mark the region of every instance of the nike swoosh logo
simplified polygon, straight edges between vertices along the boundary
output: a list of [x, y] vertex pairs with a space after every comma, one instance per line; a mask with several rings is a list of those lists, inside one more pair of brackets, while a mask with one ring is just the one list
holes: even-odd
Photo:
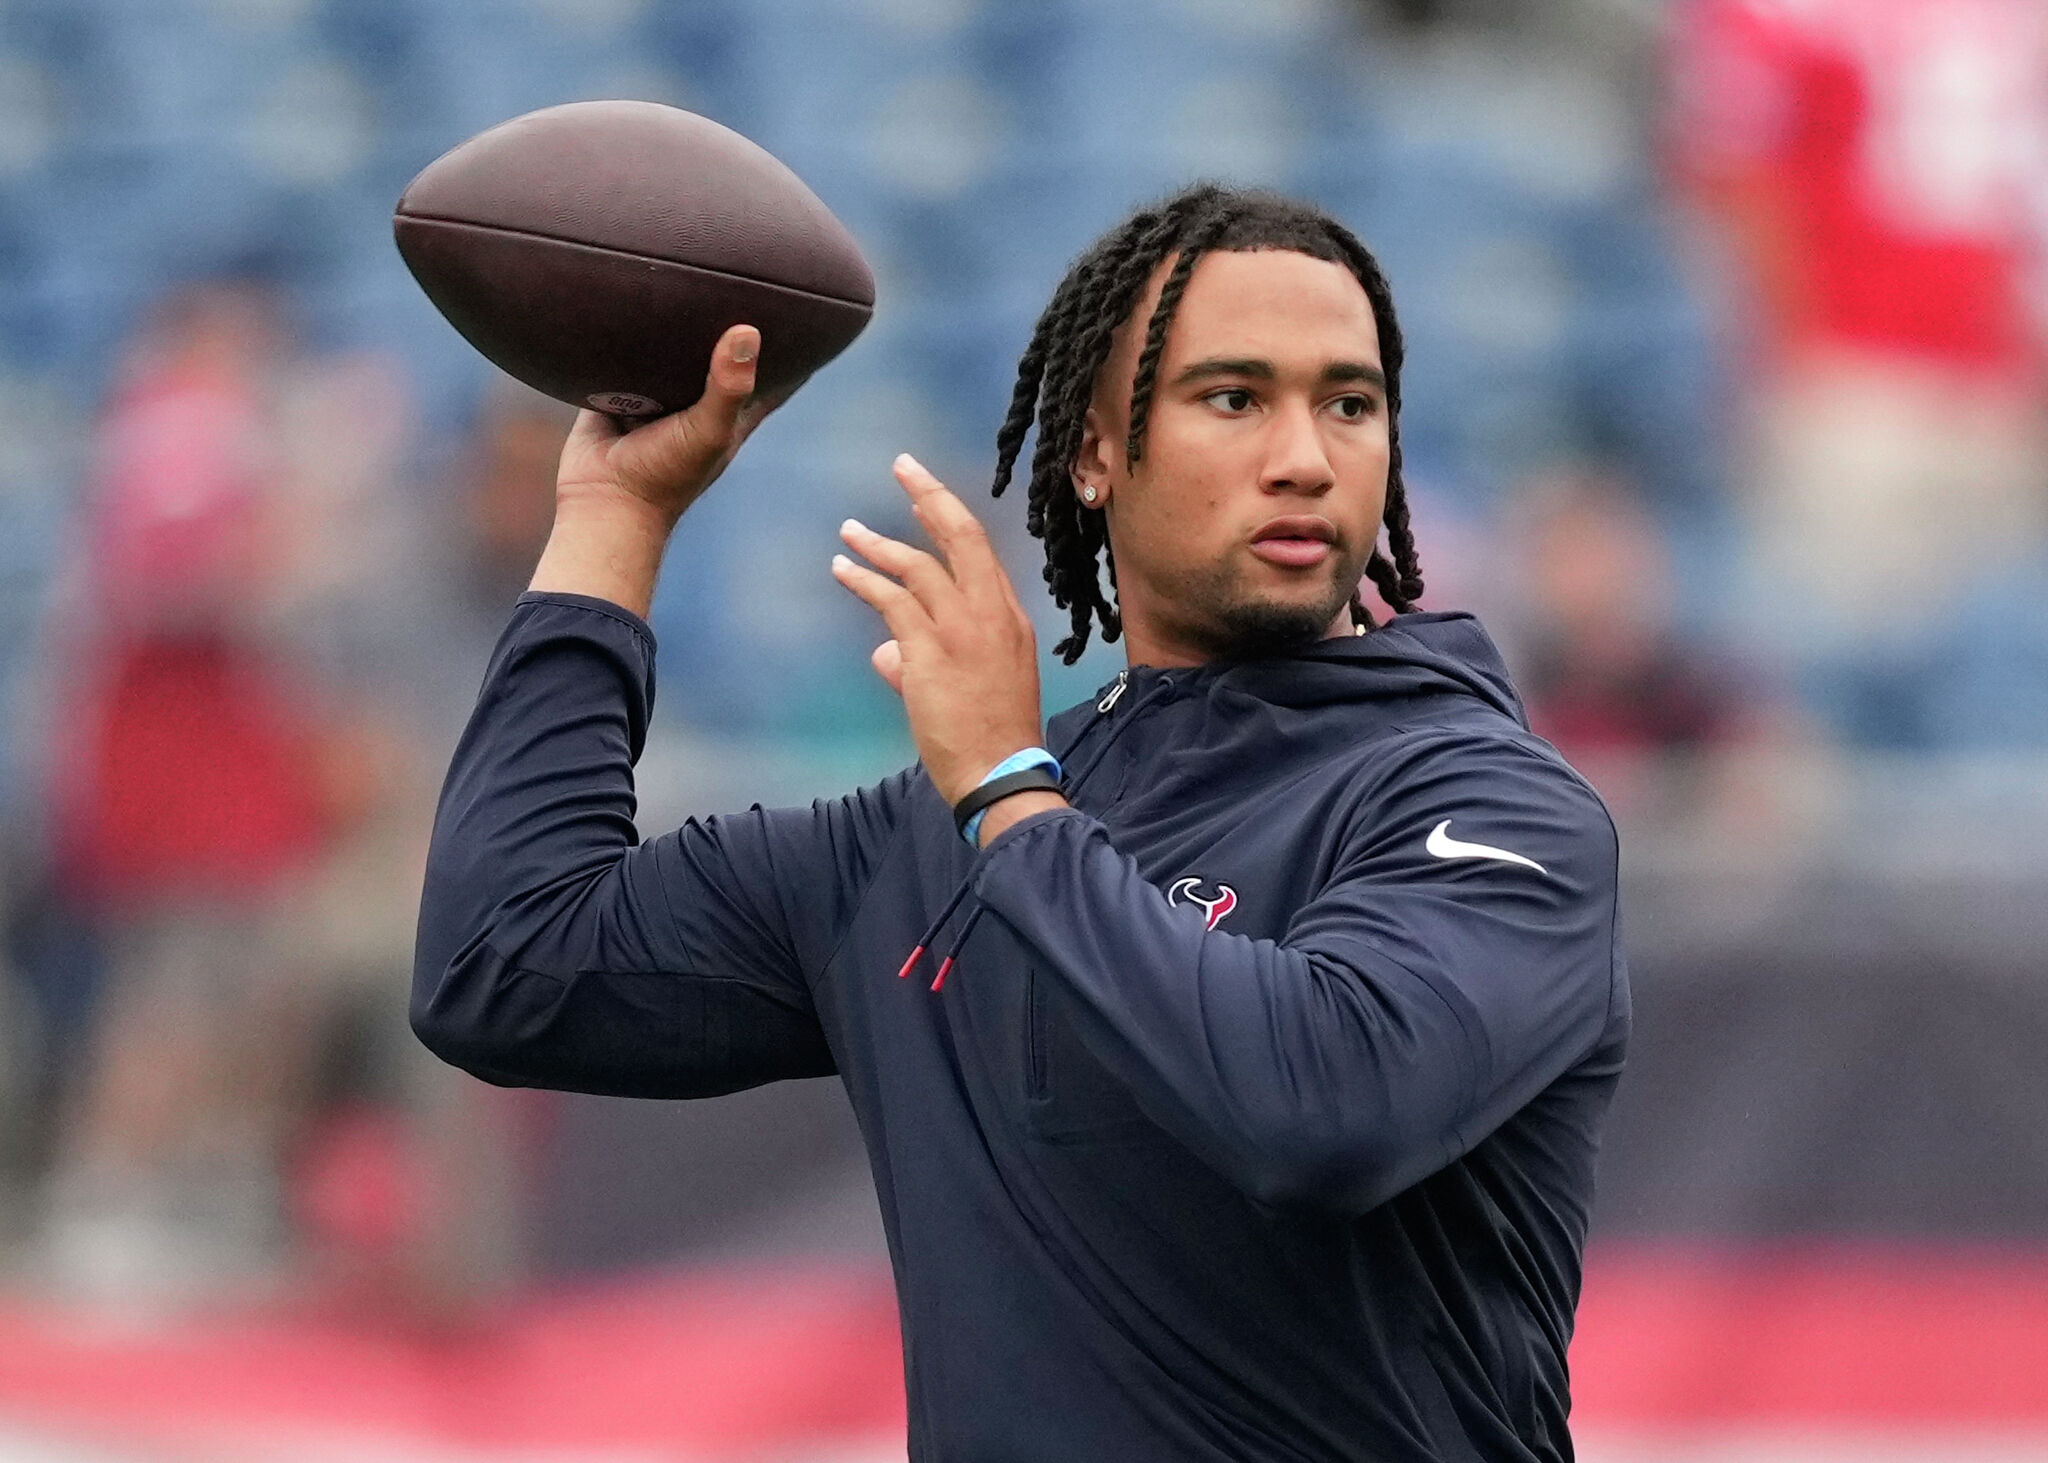
[[1426, 842], [1426, 849], [1433, 856], [1440, 859], [1480, 858], [1510, 862], [1525, 866], [1547, 875], [1547, 870], [1534, 860], [1508, 850], [1473, 842], [1467, 842], [1451, 838], [1448, 833], [1451, 819], [1439, 823], [1431, 832]]

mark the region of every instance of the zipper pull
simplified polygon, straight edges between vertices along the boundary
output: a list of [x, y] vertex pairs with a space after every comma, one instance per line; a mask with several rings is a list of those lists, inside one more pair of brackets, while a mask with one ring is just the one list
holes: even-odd
[[1100, 713], [1106, 714], [1112, 711], [1127, 687], [1129, 672], [1125, 669], [1118, 672], [1113, 684], [1096, 705], [1096, 710]]

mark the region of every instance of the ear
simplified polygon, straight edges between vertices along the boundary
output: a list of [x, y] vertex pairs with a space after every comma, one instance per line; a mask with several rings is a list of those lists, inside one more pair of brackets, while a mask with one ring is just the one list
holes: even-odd
[[[1070, 475], [1077, 498], [1084, 509], [1107, 509], [1111, 494], [1111, 478], [1122, 464], [1119, 444], [1104, 431], [1101, 415], [1093, 405], [1084, 414], [1081, 439], [1070, 468]], [[1088, 493], [1091, 488], [1094, 495], [1091, 501]]]

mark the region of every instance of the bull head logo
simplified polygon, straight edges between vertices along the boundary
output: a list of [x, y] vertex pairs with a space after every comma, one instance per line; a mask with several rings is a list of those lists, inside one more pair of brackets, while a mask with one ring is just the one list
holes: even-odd
[[1203, 909], [1205, 914], [1205, 928], [1212, 930], [1235, 909], [1238, 901], [1236, 892], [1230, 885], [1220, 883], [1215, 886], [1221, 893], [1210, 899], [1196, 892], [1203, 882], [1199, 877], [1190, 876], [1177, 880], [1168, 891], [1169, 905], [1192, 904]]

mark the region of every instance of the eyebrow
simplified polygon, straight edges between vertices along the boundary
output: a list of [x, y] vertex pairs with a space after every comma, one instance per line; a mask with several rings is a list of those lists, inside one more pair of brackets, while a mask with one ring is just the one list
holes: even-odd
[[[1256, 358], [1232, 358], [1214, 357], [1192, 363], [1173, 376], [1173, 385], [1184, 385], [1215, 377], [1238, 377], [1264, 381], [1276, 380], [1277, 374], [1271, 362]], [[1319, 375], [1322, 382], [1362, 382], [1383, 391], [1387, 388], [1385, 374], [1379, 367], [1363, 362], [1340, 361], [1328, 364]]]

